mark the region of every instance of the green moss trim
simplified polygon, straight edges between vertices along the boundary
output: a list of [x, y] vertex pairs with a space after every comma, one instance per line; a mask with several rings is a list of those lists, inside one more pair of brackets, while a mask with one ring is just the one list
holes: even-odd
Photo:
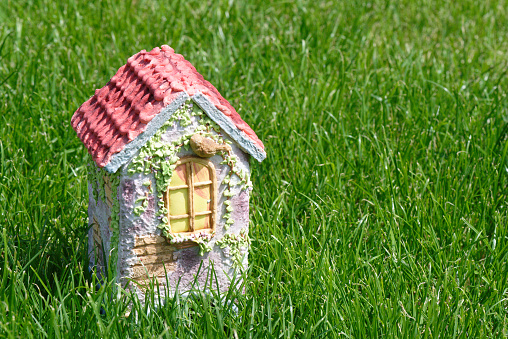
[[92, 160], [90, 156], [87, 165], [87, 176], [88, 182], [91, 186], [91, 193], [93, 198], [96, 203], [98, 199], [98, 187], [97, 183], [96, 174], [97, 167], [93, 161]]
[[189, 234], [181, 234], [179, 233], [175, 234], [169, 233], [170, 244], [176, 244], [188, 241], [192, 241], [198, 244], [200, 248], [200, 255], [204, 255], [205, 252], [209, 252], [213, 249], [209, 244], [215, 233], [202, 232], [197, 233]]
[[148, 205], [149, 196], [153, 195], [153, 190], [151, 181], [147, 179], [144, 183], [143, 181], [143, 186], [147, 187], [147, 191], [145, 192], [137, 198], [134, 204], [137, 205], [135, 204], [141, 203], [137, 206], [135, 206], [133, 211], [135, 215], [139, 216], [145, 212]]
[[96, 204], [99, 199], [105, 203], [106, 203], [105, 182], [104, 178], [107, 177], [111, 185], [111, 193], [112, 205], [110, 209], [110, 222], [109, 226], [110, 230], [110, 249], [109, 266], [110, 270], [116, 274], [117, 261], [118, 257], [119, 227], [119, 214], [120, 206], [119, 208], [118, 188], [120, 184], [120, 174], [119, 172], [111, 174], [103, 169], [96, 166], [92, 159], [89, 159], [88, 168], [88, 179], [92, 187], [92, 194]]
[[106, 201], [104, 183], [104, 176], [107, 172], [100, 168], [96, 166], [95, 162], [94, 162], [89, 155], [88, 166], [88, 181], [92, 187], [92, 195], [96, 204], [99, 198], [104, 202]]
[[233, 258], [233, 264], [237, 267], [242, 267], [242, 263], [243, 257], [241, 250], [243, 248], [250, 249], [250, 239], [248, 233], [246, 229], [242, 229], [239, 234], [235, 234], [227, 233], [219, 240], [215, 243], [224, 251], [225, 248], [229, 248], [229, 253]]
[[[116, 272], [118, 257], [119, 233], [119, 210], [120, 210], [118, 194], [118, 188], [120, 184], [120, 172], [118, 172], [111, 174], [108, 173], [110, 184], [111, 182], [111, 190], [112, 206], [110, 212], [111, 221], [110, 224], [110, 265], [111, 272], [117, 273]], [[106, 170], [102, 172], [107, 173]]]

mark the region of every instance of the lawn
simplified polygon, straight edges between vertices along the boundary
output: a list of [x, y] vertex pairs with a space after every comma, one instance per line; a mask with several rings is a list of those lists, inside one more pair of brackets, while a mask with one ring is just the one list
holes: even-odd
[[[0, 10], [0, 337], [207, 338], [227, 337], [240, 338], [295, 337], [475, 338], [508, 336], [508, 1], [464, 0], [446, 3], [439, 0], [373, 1], [156, 1], [2, 0]], [[261, 164], [253, 162], [250, 270], [242, 292], [228, 296], [238, 305], [238, 315], [226, 304], [204, 294], [183, 302], [172, 298], [156, 312], [151, 312], [109, 282], [99, 290], [87, 270], [87, 153], [69, 123], [74, 111], [113, 76], [132, 54], [167, 43], [187, 58], [229, 100], [264, 143], [269, 157]], [[124, 316], [129, 302], [135, 312]]]

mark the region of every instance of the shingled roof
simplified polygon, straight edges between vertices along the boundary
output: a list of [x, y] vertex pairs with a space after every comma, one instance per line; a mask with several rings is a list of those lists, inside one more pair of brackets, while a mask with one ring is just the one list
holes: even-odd
[[114, 172], [138, 150], [187, 99], [192, 99], [243, 149], [259, 161], [266, 157], [263, 144], [252, 129], [245, 123], [233, 107], [221, 95], [214, 86], [204, 79], [190, 63], [168, 46], [164, 45], [149, 52], [143, 50], [129, 58], [127, 64], [121, 67], [104, 87], [95, 91], [94, 95], [77, 109], [71, 120], [72, 126], [98, 166], [103, 167], [110, 172]]

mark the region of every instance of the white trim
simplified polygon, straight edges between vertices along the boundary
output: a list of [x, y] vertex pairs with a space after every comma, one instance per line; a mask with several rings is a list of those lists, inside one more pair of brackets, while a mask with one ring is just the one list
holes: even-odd
[[261, 163], [266, 157], [266, 152], [260, 147], [242, 131], [238, 129], [230, 119], [217, 109], [213, 103], [205, 96], [198, 91], [192, 98], [184, 90], [178, 97], [160, 111], [148, 124], [144, 132], [126, 145], [122, 151], [113, 155], [108, 163], [104, 168], [108, 173], [115, 173], [119, 168], [130, 160], [162, 126], [172, 115], [178, 109], [190, 98], [229, 136], [234, 140], [243, 151], [249, 154]]
[[242, 131], [238, 129], [230, 119], [217, 109], [213, 103], [205, 96], [198, 92], [192, 98], [195, 103], [216, 123], [221, 127], [221, 129], [233, 139], [238, 144], [241, 149], [252, 156], [260, 162], [266, 158], [266, 154], [264, 150], [256, 144]]

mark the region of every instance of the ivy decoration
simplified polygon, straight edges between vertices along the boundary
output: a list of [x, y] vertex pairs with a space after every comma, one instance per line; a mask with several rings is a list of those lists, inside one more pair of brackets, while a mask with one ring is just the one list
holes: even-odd
[[[200, 245], [200, 254], [211, 251], [209, 243], [214, 234], [197, 233], [193, 235], [172, 234], [168, 217], [168, 211], [164, 204], [164, 193], [168, 189], [176, 164], [179, 159], [178, 154], [182, 149], [190, 150], [190, 139], [196, 132], [219, 143], [232, 143], [221, 134], [220, 127], [189, 100], [177, 109], [172, 115], [141, 149], [138, 154], [130, 163], [128, 167], [128, 174], [141, 173], [147, 175], [152, 173], [156, 181], [158, 211], [157, 216], [159, 221], [158, 226], [164, 236], [169, 239], [170, 243], [176, 243], [184, 241], [193, 241]], [[231, 169], [222, 182], [226, 187], [223, 194], [227, 199], [224, 203], [226, 210], [224, 215], [226, 231], [233, 224], [231, 200], [233, 187], [240, 184], [241, 189], [252, 187], [247, 174], [239, 169], [237, 165], [238, 158], [229, 151], [217, 152], [223, 157], [222, 164], [227, 164]], [[163, 136], [169, 128], [174, 128], [177, 122], [183, 128], [192, 125], [192, 116], [197, 122], [197, 127], [185, 133], [175, 140], [169, 143], [163, 140]], [[139, 197], [135, 203], [142, 203], [134, 209], [138, 216], [143, 213], [147, 205], [145, 197]], [[232, 175], [236, 175], [241, 179], [233, 184]]]
[[233, 259], [233, 264], [237, 267], [242, 267], [242, 263], [243, 257], [241, 250], [243, 248], [250, 248], [250, 239], [248, 233], [244, 227], [239, 234], [228, 233], [224, 235], [221, 239], [216, 242], [219, 247], [223, 250], [223, 254], [225, 248], [229, 248], [229, 254]]
[[112, 173], [107, 173], [104, 169], [97, 167], [95, 163], [90, 158], [88, 165], [88, 181], [92, 187], [92, 194], [97, 205], [99, 197], [104, 202], [106, 202], [105, 179], [107, 177], [111, 185], [111, 193], [112, 205], [110, 209], [110, 221], [109, 228], [111, 229], [110, 238], [111, 251], [109, 261], [111, 270], [115, 273], [117, 264], [118, 252], [119, 228], [119, 211], [120, 211], [118, 195], [118, 188], [120, 184], [120, 172]]
[[97, 202], [98, 198], [98, 190], [99, 190], [97, 181], [96, 177], [97, 167], [93, 161], [92, 160], [90, 156], [89, 157], [87, 164], [87, 176], [88, 182], [91, 186], [92, 190], [92, 196], [95, 202]]
[[116, 272], [117, 261], [118, 257], [119, 231], [119, 215], [120, 209], [118, 195], [118, 188], [120, 184], [120, 170], [115, 173], [109, 174], [109, 180], [111, 184], [111, 195], [112, 201], [110, 226], [111, 232], [110, 242], [111, 246], [110, 253], [110, 265], [112, 272]]
[[95, 203], [97, 203], [99, 198], [104, 202], [106, 201], [105, 191], [104, 184], [105, 186], [104, 176], [107, 173], [103, 169], [99, 168], [91, 158], [90, 156], [87, 165], [88, 169], [87, 174], [87, 178], [92, 187], [92, 195], [94, 199]]
[[198, 244], [200, 248], [199, 254], [202, 256], [206, 253], [211, 251], [212, 249], [209, 243], [213, 237], [214, 233], [202, 232], [197, 232], [199, 233], [194, 233], [186, 235], [187, 234], [183, 234], [175, 233], [177, 234], [170, 233], [168, 238], [171, 244], [176, 244], [188, 241], [192, 241]]
[[136, 200], [134, 204], [137, 205], [135, 204], [141, 203], [140, 205], [136, 206], [135, 206], [133, 211], [136, 216], [139, 216], [145, 212], [148, 205], [149, 196], [153, 194], [153, 190], [152, 188], [151, 181], [147, 179], [144, 183], [143, 181], [143, 186], [147, 187], [147, 192], [145, 192], [145, 194], [139, 196]]

